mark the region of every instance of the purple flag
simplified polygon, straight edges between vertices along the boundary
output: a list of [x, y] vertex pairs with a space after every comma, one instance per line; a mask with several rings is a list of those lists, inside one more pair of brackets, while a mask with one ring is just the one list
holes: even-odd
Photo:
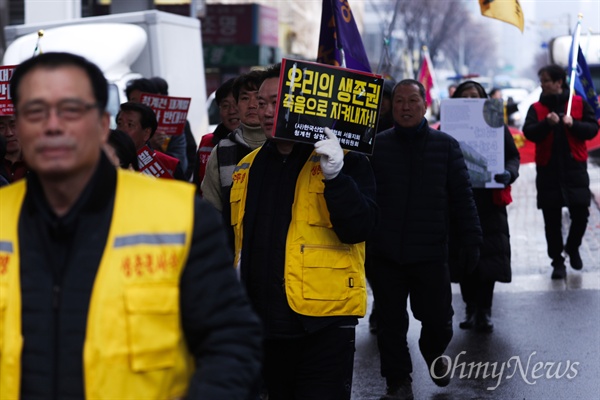
[[324, 64], [333, 65], [366, 72], [371, 72], [370, 65], [348, 1], [332, 0], [323, 0], [321, 26], [317, 62]]

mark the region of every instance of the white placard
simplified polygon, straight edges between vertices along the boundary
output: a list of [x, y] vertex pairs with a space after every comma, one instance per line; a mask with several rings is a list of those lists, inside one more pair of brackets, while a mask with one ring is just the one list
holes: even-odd
[[493, 176], [504, 171], [504, 107], [502, 99], [484, 99], [458, 98], [456, 99], [446, 99], [441, 102], [441, 130], [453, 136], [459, 141], [471, 179], [472, 186], [476, 188], [502, 188], [503, 185], [494, 181]]

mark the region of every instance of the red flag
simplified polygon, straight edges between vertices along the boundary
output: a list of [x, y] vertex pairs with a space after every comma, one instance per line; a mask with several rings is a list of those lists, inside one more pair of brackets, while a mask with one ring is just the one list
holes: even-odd
[[427, 106], [431, 106], [432, 102], [431, 90], [434, 85], [433, 72], [433, 66], [430, 59], [427, 49], [425, 48], [423, 52], [423, 56], [421, 66], [418, 75], [417, 80], [423, 85], [425, 89]]

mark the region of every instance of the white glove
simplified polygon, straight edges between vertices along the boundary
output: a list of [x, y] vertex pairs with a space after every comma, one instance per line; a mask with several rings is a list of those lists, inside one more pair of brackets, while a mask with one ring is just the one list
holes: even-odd
[[334, 179], [340, 172], [343, 166], [344, 153], [339, 143], [337, 136], [327, 126], [324, 131], [328, 138], [317, 142], [314, 145], [316, 153], [320, 155], [320, 163], [323, 174], [326, 180]]

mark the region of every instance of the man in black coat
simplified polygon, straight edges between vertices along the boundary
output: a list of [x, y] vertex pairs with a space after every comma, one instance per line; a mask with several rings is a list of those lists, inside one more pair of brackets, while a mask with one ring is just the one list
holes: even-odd
[[398, 83], [393, 92], [393, 111], [395, 126], [377, 136], [372, 162], [377, 188], [376, 200], [380, 208], [380, 221], [368, 246], [368, 251], [372, 261], [367, 270], [377, 308], [378, 329], [377, 334], [381, 360], [381, 373], [387, 383], [387, 394], [381, 399], [413, 399], [411, 379], [412, 365], [406, 339], [408, 327], [407, 299], [410, 294], [413, 316], [422, 322], [419, 346], [433, 380], [438, 386], [447, 386], [451, 372], [445, 358], [440, 358], [452, 338], [452, 316], [450, 276], [448, 265], [448, 222], [451, 217], [458, 221], [455, 240], [461, 245], [461, 266], [467, 270], [474, 268], [478, 260], [481, 231], [467, 170], [458, 142], [449, 135], [429, 128], [424, 116], [427, 109], [424, 86], [416, 80], [408, 79]]
[[[588, 155], [585, 141], [593, 139], [598, 132], [598, 124], [591, 106], [579, 96], [573, 95], [571, 110], [568, 114], [569, 89], [566, 84], [566, 72], [558, 65], [549, 65], [540, 69], [538, 74], [542, 88], [540, 100], [529, 108], [523, 130], [525, 137], [536, 144], [535, 156], [537, 172], [536, 182], [537, 192], [537, 207], [543, 211], [548, 256], [552, 259], [553, 272], [552, 279], [564, 279], [566, 275], [563, 250], [568, 254], [571, 267], [577, 270], [584, 268], [578, 251], [587, 226], [591, 197], [589, 176], [587, 170], [587, 161]], [[568, 207], [571, 223], [565, 244], [562, 235], [562, 207]]]

